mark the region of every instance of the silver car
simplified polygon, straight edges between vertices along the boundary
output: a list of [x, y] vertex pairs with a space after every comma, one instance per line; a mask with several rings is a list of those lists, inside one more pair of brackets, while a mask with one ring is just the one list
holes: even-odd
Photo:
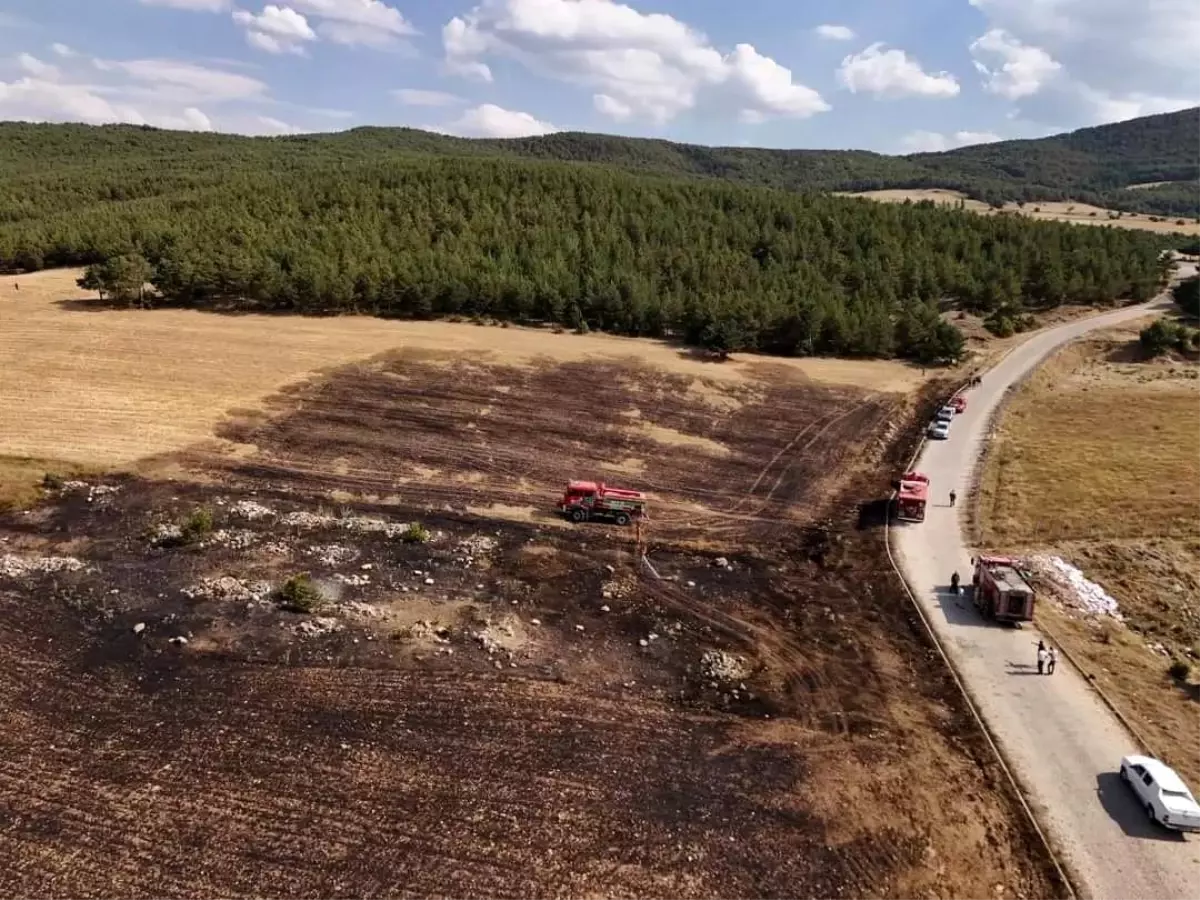
[[947, 421], [936, 420], [929, 425], [928, 436], [933, 439], [943, 440], [948, 439], [950, 431], [950, 423]]

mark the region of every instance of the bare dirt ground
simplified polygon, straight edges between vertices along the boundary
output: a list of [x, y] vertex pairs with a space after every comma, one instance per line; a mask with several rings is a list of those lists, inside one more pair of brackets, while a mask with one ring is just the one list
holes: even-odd
[[[31, 509], [0, 515], [0, 890], [28, 895], [133, 896], [147, 895], [842, 896], [1062, 896], [946, 672], [940, 670], [857, 502], [882, 494], [923, 418], [904, 394], [817, 382], [795, 367], [750, 360], [728, 370], [671, 355], [670, 366], [612, 358], [501, 358], [408, 346], [298, 384], [216, 420], [216, 430], [143, 466], [151, 473], [67, 480]], [[627, 528], [567, 525], [546, 513], [566, 478], [610, 473], [656, 496], [647, 537], [655, 575], [635, 561]], [[281, 606], [279, 586], [309, 572], [323, 600], [304, 614]], [[205, 509], [213, 521], [182, 546], [170, 546], [176, 527]], [[429, 529], [428, 543], [403, 539], [413, 521]], [[104, 315], [73, 313], [103, 329]]]
[[[1200, 764], [1195, 755], [1195, 726], [1200, 700], [1195, 669], [1200, 659], [1200, 541], [1196, 529], [1197, 502], [1200, 497], [1200, 372], [1194, 362], [1179, 360], [1142, 361], [1135, 337], [1149, 319], [1098, 334], [1061, 352], [1017, 392], [1003, 415], [984, 471], [977, 525], [980, 545], [1030, 555], [1055, 554], [1070, 562], [1117, 600], [1122, 620], [1084, 612], [1070, 590], [1045, 578], [1039, 584], [1045, 595], [1061, 602], [1041, 604], [1039, 618], [1080, 660], [1143, 735], [1194, 785], [1200, 784]], [[1166, 670], [1173, 659], [1192, 665], [1194, 674], [1184, 680], [1170, 677]]]
[[929, 201], [940, 204], [957, 206], [961, 201], [967, 210], [987, 215], [1007, 214], [1027, 216], [1034, 219], [1094, 225], [1105, 225], [1167, 233], [1179, 233], [1189, 235], [1200, 235], [1200, 222], [1190, 219], [1155, 216], [1143, 213], [1117, 212], [1083, 203], [1047, 201], [1029, 202], [1022, 207], [1009, 202], [999, 211], [982, 202], [969, 198], [957, 191], [940, 189], [906, 190], [891, 189], [844, 194], [893, 203]]

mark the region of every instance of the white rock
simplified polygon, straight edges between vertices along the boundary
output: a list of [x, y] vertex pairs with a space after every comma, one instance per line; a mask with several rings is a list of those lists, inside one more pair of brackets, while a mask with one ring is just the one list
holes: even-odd
[[600, 607], [601, 611], [606, 613], [610, 611], [610, 607], [608, 605], [604, 605]]
[[690, 580], [686, 582], [686, 586], [690, 588], [694, 588], [697, 584], [693, 581]]
[[133, 633], [140, 634], [144, 632], [146, 628], [146, 624], [143, 622], [137, 622], [133, 627]]
[[536, 618], [532, 618], [530, 621], [532, 625], [538, 626], [542, 625], [540, 619]]
[[434, 580], [432, 578], [428, 577], [424, 579], [424, 584], [427, 585], [432, 585], [434, 584]]
[[575, 625], [575, 630], [579, 631], [581, 632], [585, 630], [585, 628], [582, 624], [579, 624]]
[[647, 647], [649, 643], [647, 639], [643, 638], [638, 640], [639, 646], [643, 647]]
[[188, 644], [188, 639], [183, 636], [175, 636], [171, 638], [170, 637], [169, 642], [173, 644], [182, 646]]

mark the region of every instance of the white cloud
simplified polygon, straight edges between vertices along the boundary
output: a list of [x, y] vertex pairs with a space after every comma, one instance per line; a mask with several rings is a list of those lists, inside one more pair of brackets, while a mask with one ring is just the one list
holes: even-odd
[[61, 83], [25, 77], [10, 83], [0, 82], [0, 118], [36, 122], [82, 122], [92, 124], [114, 123], [147, 124], [146, 118], [130, 106], [111, 103], [87, 85]]
[[618, 120], [640, 118], [664, 124], [686, 111], [704, 109], [758, 121], [773, 116], [805, 117], [830, 108], [814, 90], [793, 82], [791, 71], [742, 43], [724, 55], [702, 34], [668, 14], [645, 14], [613, 0], [485, 0], [464, 15], [452, 18], [442, 29], [446, 68], [449, 72], [484, 81], [493, 80], [487, 59], [510, 59], [539, 75], [576, 84], [593, 91], [593, 104], [599, 111]]
[[288, 123], [272, 117], [266, 116], [257, 116], [254, 121], [264, 131], [261, 133], [280, 135], [301, 133], [301, 129]]
[[397, 45], [398, 39], [418, 35], [417, 29], [403, 17], [399, 10], [378, 0], [289, 0], [291, 5], [320, 19], [317, 30], [321, 36], [336, 43], [352, 46], [357, 45], [384, 48]]
[[[980, 42], [996, 31], [1004, 33], [1012, 44], [1042, 53], [1061, 67], [1054, 76], [1037, 82], [1037, 88], [1011, 98], [1023, 100], [1017, 114], [1029, 120], [1064, 125], [1094, 124], [1155, 112], [1176, 110], [1200, 103], [1200, 68], [1195, 61], [1200, 42], [1200, 5], [1193, 0], [1142, 0], [1136, 4], [1121, 0], [969, 0], [986, 19], [987, 29]], [[1016, 94], [1019, 78], [999, 81]], [[984, 74], [989, 85], [994, 74], [990, 67]]]
[[232, 14], [233, 20], [246, 29], [246, 38], [251, 45], [270, 53], [304, 53], [304, 43], [316, 40], [316, 35], [303, 15], [290, 8], [267, 4], [259, 16], [238, 8]]
[[813, 30], [821, 39], [842, 41], [851, 40], [855, 37], [854, 31], [847, 26], [835, 24], [822, 24]]
[[55, 54], [62, 58], [75, 58], [78, 54], [70, 47], [61, 43], [53, 43], [51, 48]]
[[180, 101], [180, 105], [190, 105], [197, 101], [221, 101], [264, 98], [268, 91], [264, 82], [246, 75], [199, 66], [191, 63], [168, 59], [142, 59], [122, 61], [111, 61], [96, 59], [92, 63], [102, 71], [123, 73], [141, 85], [151, 85], [153, 91], [163, 96], [189, 99]]
[[947, 98], [956, 96], [960, 90], [957, 79], [948, 72], [926, 73], [917, 61], [908, 57], [904, 51], [897, 49], [883, 50], [883, 43], [874, 43], [859, 53], [844, 58], [837, 72], [840, 83], [853, 93], [870, 93], [882, 97], [896, 98], [903, 97]]
[[958, 131], [951, 135], [923, 130], [916, 130], [905, 134], [901, 141], [904, 151], [908, 153], [939, 152], [964, 146], [995, 142], [1002, 140], [1000, 136], [991, 132]]
[[442, 91], [415, 89], [399, 89], [392, 91], [392, 95], [403, 104], [411, 106], [438, 107], [456, 104], [462, 100], [456, 95]]
[[428, 129], [442, 133], [465, 137], [513, 138], [548, 134], [560, 130], [550, 123], [544, 122], [525, 112], [507, 110], [492, 104], [484, 104], [465, 111], [457, 120], [448, 124]]
[[985, 77], [985, 90], [1012, 100], [1038, 93], [1045, 83], [1059, 74], [1063, 67], [1043, 49], [1025, 45], [1002, 29], [992, 29], [973, 42], [970, 47], [976, 69]]
[[606, 94], [594, 94], [593, 99], [593, 104], [596, 110], [615, 121], [626, 121], [635, 115], [632, 106]]
[[92, 124], [121, 123], [194, 131], [212, 131], [215, 125], [205, 109], [211, 106], [223, 109], [269, 101], [265, 84], [246, 76], [170, 59], [108, 60], [86, 57], [75, 52], [68, 56], [60, 53], [62, 67], [52, 66], [27, 53], [16, 58], [26, 75], [11, 82], [0, 82], [0, 119], [54, 122], [82, 122]]
[[53, 65], [46, 63], [27, 53], [20, 53], [17, 57], [17, 61], [22, 70], [32, 76], [47, 80], [57, 80], [60, 74], [59, 70]]
[[164, 7], [193, 11], [218, 12], [230, 8], [232, 0], [140, 0], [144, 5]]

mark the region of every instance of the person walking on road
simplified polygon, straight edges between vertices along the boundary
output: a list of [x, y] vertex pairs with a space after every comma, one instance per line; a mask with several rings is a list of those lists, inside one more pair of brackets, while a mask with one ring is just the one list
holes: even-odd
[[1045, 674], [1045, 668], [1048, 661], [1048, 652], [1043, 641], [1039, 640], [1037, 647], [1037, 670], [1039, 675]]
[[955, 506], [956, 500], [957, 495], [955, 489], [950, 489], [949, 496], [950, 506], [953, 507]]
[[1047, 652], [1046, 674], [1053, 674], [1055, 669], [1057, 658], [1056, 648], [1050, 647]]

